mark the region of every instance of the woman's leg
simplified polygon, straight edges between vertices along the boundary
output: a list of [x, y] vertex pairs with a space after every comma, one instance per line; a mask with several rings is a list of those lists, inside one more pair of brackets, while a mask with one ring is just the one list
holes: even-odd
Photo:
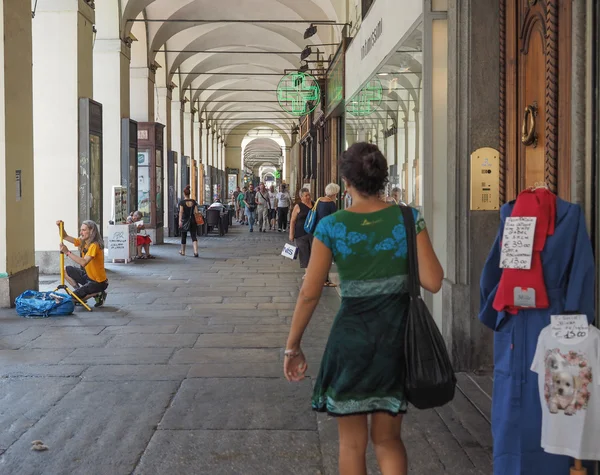
[[366, 452], [368, 441], [368, 420], [366, 415], [354, 415], [338, 417], [339, 447], [339, 471], [340, 475], [367, 475], [366, 462]]
[[194, 256], [198, 257], [198, 250], [197, 233], [197, 229], [195, 226], [190, 229], [190, 236], [192, 240], [193, 244]]
[[376, 413], [372, 415], [371, 424], [371, 436], [379, 466], [383, 475], [404, 475], [408, 474], [406, 449], [401, 438], [401, 433], [402, 415], [395, 416], [385, 413]]
[[180, 253], [181, 255], [185, 255], [186, 246], [187, 236], [187, 231], [184, 231], [182, 228], [181, 233], [181, 248]]

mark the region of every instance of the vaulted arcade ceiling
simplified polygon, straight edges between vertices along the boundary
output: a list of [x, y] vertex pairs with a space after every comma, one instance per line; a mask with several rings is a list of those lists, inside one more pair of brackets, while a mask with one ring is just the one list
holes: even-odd
[[[158, 63], [164, 69], [157, 72], [157, 85], [175, 83], [180, 94], [199, 106], [202, 116], [226, 134], [241, 124], [263, 122], [281, 130], [290, 130], [295, 118], [282, 111], [277, 100], [276, 87], [281, 77], [286, 71], [298, 69], [301, 65], [300, 56], [306, 46], [311, 46], [312, 53], [308, 58], [310, 68], [316, 68], [317, 50], [321, 52], [320, 59], [327, 59], [336, 49], [341, 40], [343, 25], [346, 21], [346, 0], [121, 0], [121, 30], [124, 37], [132, 33], [139, 43], [134, 46], [146, 48], [148, 64]], [[316, 26], [316, 33], [305, 40], [305, 31], [312, 25]]]

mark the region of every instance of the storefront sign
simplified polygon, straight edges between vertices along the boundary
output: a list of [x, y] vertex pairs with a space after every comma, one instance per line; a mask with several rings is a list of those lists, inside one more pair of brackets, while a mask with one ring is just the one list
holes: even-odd
[[[408, 34], [423, 12], [423, 2], [403, 2], [396, 0], [377, 0], [372, 6], [355, 37], [346, 52], [346, 68], [349, 73], [345, 75], [346, 97], [350, 98], [356, 94], [387, 57], [393, 54], [398, 43]], [[386, 27], [384, 30], [382, 18], [386, 18]]]
[[377, 41], [381, 36], [383, 32], [383, 22], [382, 17], [377, 24], [375, 28], [369, 36], [365, 41], [361, 49], [361, 59], [363, 60], [370, 52]]
[[344, 99], [344, 71], [345, 57], [342, 45], [338, 50], [334, 58], [328, 71], [327, 78], [326, 105], [325, 110], [328, 117]]
[[286, 112], [295, 116], [303, 116], [307, 115], [315, 109], [320, 102], [321, 91], [317, 80], [309, 74], [298, 72], [294, 72], [286, 75], [281, 78], [277, 88], [277, 97], [281, 108]]

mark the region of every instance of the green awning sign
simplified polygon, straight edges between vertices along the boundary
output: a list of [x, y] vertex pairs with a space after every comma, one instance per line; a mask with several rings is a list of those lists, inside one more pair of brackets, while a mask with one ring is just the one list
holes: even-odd
[[383, 88], [379, 79], [373, 78], [356, 94], [349, 101], [346, 106], [346, 110], [351, 114], [355, 116], [367, 116], [374, 112], [381, 103], [383, 96]]
[[303, 116], [308, 114], [314, 110], [320, 101], [321, 92], [318, 82], [312, 75], [299, 72], [293, 72], [282, 77], [277, 88], [277, 95], [280, 106], [285, 112], [295, 116]]

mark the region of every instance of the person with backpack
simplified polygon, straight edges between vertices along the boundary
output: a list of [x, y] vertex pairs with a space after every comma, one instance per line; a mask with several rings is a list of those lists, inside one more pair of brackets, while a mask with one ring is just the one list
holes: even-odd
[[179, 227], [181, 231], [181, 249], [179, 252], [180, 255], [185, 256], [187, 233], [189, 233], [193, 243], [194, 257], [199, 257], [198, 253], [197, 232], [196, 216], [198, 213], [198, 205], [196, 201], [190, 198], [191, 190], [189, 185], [184, 188], [184, 199], [179, 202]]

